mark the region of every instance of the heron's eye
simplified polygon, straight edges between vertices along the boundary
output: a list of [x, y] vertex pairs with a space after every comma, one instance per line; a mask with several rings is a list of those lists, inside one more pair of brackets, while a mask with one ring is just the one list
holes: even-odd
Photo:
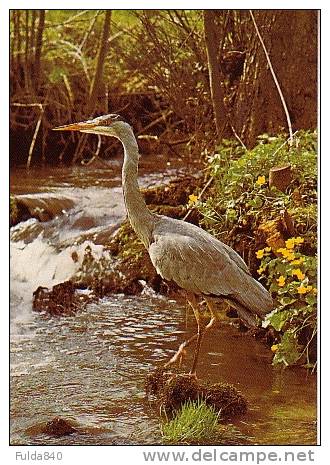
[[98, 118], [98, 121], [101, 126], [111, 126], [114, 122], [123, 121], [125, 120], [119, 115], [115, 114], [111, 114], [109, 115], [103, 116]]
[[112, 122], [124, 121], [124, 117], [123, 119], [120, 115], [116, 114], [114, 114], [110, 115], [110, 118], [109, 118], [111, 121]]

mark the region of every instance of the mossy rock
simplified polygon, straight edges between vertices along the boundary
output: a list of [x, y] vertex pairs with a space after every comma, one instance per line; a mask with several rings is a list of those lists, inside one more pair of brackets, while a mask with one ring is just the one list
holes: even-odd
[[160, 402], [162, 407], [167, 414], [173, 414], [188, 400], [194, 401], [198, 399], [199, 390], [199, 386], [197, 380], [189, 374], [181, 374], [179, 375], [173, 375], [168, 378], [160, 392]]
[[146, 383], [146, 391], [147, 395], [154, 395], [161, 409], [169, 416], [173, 416], [182, 406], [186, 401], [195, 401], [199, 399], [204, 400], [207, 405], [213, 407], [216, 412], [218, 412], [221, 419], [226, 420], [246, 413], [247, 409], [247, 402], [243, 395], [233, 385], [226, 383], [220, 383], [212, 384], [199, 381], [193, 376], [189, 374], [183, 374], [167, 371], [161, 368], [157, 368], [147, 376]]
[[245, 414], [247, 410], [247, 402], [243, 396], [233, 385], [225, 383], [217, 383], [215, 384], [206, 384], [200, 386], [200, 395], [204, 400], [207, 405], [212, 406], [215, 410], [220, 412], [221, 419], [225, 419], [235, 417], [235, 416]]
[[91, 297], [87, 295], [77, 295], [74, 283], [70, 280], [54, 285], [51, 289], [40, 286], [33, 292], [33, 310], [37, 312], [44, 312], [50, 316], [73, 315], [79, 310], [83, 308], [91, 299]]
[[69, 210], [74, 206], [74, 202], [70, 199], [66, 198], [54, 197], [41, 198], [25, 196], [10, 196], [10, 226], [14, 226], [20, 222], [25, 221], [31, 218], [34, 218], [41, 222], [46, 222], [54, 218], [58, 215], [62, 214], [63, 210]]

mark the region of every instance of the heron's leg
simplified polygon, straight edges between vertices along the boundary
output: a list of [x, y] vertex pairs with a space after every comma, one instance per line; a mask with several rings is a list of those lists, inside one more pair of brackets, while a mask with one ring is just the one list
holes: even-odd
[[200, 319], [199, 310], [196, 304], [196, 300], [194, 303], [190, 302], [191, 307], [192, 306], [197, 323], [198, 328], [196, 348], [195, 351], [194, 359], [190, 374], [196, 374], [196, 370], [199, 352], [203, 336], [205, 335], [205, 332], [213, 327], [216, 321], [216, 314], [214, 306], [213, 301], [204, 296], [204, 299], [207, 304], [209, 310], [211, 314], [211, 318], [208, 324], [203, 328], [202, 328]]
[[185, 348], [186, 348], [197, 338], [198, 334], [196, 334], [194, 335], [186, 341], [183, 342], [179, 347], [179, 348], [172, 358], [164, 365], [165, 368], [175, 363], [180, 358], [183, 356]]
[[204, 299], [207, 305], [211, 315], [211, 318], [209, 322], [206, 326], [204, 330], [204, 331], [209, 329], [213, 327], [216, 321], [217, 320], [215, 307], [213, 302], [212, 299], [208, 298], [209, 297], [204, 296]]
[[197, 339], [194, 357], [192, 367], [189, 374], [196, 375], [196, 368], [198, 360], [202, 338], [203, 336], [204, 330], [202, 326], [201, 321], [198, 305], [195, 297], [194, 295], [192, 299], [190, 295], [188, 301], [191, 306], [193, 310], [194, 314], [197, 324]]
[[[198, 337], [198, 333], [196, 333], [187, 340], [182, 343], [177, 351], [174, 355], [164, 366], [166, 368], [171, 365], [177, 362], [178, 360], [181, 361], [184, 354], [185, 349], [193, 343]], [[195, 295], [193, 293], [187, 292], [186, 297], [195, 314], [195, 309], [193, 308], [197, 308], [197, 303]]]

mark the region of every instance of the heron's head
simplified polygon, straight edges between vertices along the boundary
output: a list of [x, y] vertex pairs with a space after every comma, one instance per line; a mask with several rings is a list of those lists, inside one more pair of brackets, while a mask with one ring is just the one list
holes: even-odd
[[123, 135], [128, 131], [132, 131], [131, 126], [120, 116], [116, 114], [109, 114], [107, 115], [100, 116], [93, 119], [77, 123], [73, 123], [66, 125], [53, 128], [53, 130], [64, 131], [78, 131], [84, 133], [88, 133], [100, 135], [111, 136], [122, 139]]

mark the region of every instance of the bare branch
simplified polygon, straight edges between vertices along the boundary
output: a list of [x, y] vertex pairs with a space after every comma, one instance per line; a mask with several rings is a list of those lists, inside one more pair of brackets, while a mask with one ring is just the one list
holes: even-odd
[[290, 137], [289, 144], [291, 146], [293, 142], [293, 134], [291, 121], [289, 113], [283, 94], [279, 83], [275, 72], [272, 65], [269, 55], [264, 42], [262, 38], [255, 20], [252, 10], [249, 10], [255, 29], [259, 39], [262, 46], [272, 75], [279, 94], [285, 113], [287, 121], [289, 132]]

